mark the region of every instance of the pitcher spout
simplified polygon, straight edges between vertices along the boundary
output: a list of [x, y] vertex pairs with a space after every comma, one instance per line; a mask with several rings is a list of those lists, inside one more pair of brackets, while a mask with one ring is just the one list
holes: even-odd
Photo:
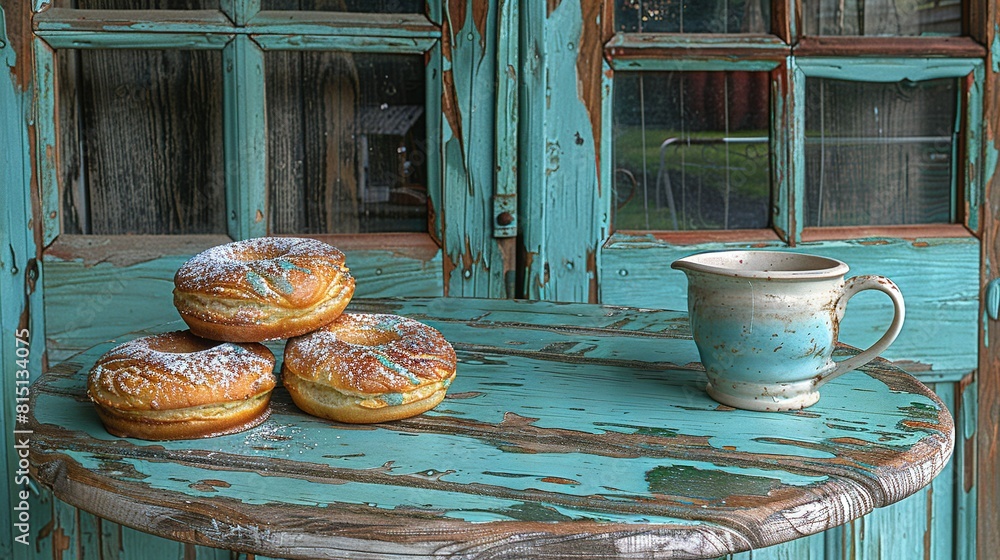
[[724, 250], [698, 253], [678, 259], [671, 264], [672, 268], [688, 273], [695, 272], [732, 277], [782, 280], [797, 280], [835, 278], [848, 272], [848, 266], [839, 260], [825, 257], [778, 250]]

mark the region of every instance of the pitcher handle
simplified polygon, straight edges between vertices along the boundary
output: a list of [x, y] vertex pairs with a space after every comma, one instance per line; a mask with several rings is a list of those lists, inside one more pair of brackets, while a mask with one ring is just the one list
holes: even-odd
[[838, 318], [842, 318], [846, 310], [848, 300], [856, 294], [862, 291], [872, 289], [880, 291], [888, 295], [893, 303], [894, 315], [891, 323], [880, 339], [867, 349], [857, 355], [839, 362], [827, 373], [822, 375], [818, 381], [817, 386], [842, 374], [860, 367], [873, 360], [893, 342], [901, 330], [904, 321], [905, 309], [902, 295], [895, 283], [885, 277], [877, 275], [859, 275], [846, 280], [843, 294], [837, 304], [837, 310]]

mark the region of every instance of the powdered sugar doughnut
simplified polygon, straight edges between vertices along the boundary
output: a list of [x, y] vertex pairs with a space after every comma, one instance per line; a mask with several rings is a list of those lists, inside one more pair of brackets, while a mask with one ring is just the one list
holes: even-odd
[[197, 337], [188, 331], [178, 331], [135, 339], [117, 346], [102, 356], [95, 364], [88, 377], [88, 394], [107, 430], [117, 436], [155, 440], [200, 438], [239, 432], [260, 424], [270, 415], [270, 395], [276, 383], [273, 373], [275, 358], [265, 346], [255, 343], [244, 344], [222, 343]]
[[179, 313], [194, 334], [211, 339], [238, 342], [256, 342], [292, 337], [311, 331], [332, 321], [344, 310], [354, 293], [355, 283], [346, 266], [344, 254], [328, 244], [314, 239], [283, 237], [264, 237], [230, 243], [211, 248], [195, 256], [182, 265], [175, 275], [174, 303]]
[[391, 314], [363, 314], [345, 313], [332, 323], [312, 333], [291, 339], [286, 343], [282, 369], [282, 381], [297, 406], [310, 414], [343, 422], [358, 423], [380, 422], [410, 417], [429, 410], [441, 402], [456, 373], [456, 355], [454, 349], [436, 329], [415, 320]]

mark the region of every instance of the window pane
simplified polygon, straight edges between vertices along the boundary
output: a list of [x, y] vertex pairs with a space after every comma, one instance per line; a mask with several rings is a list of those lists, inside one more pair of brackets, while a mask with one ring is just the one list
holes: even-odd
[[672, 230], [764, 228], [768, 226], [770, 213], [769, 100], [768, 72], [618, 72], [615, 78], [613, 116], [613, 146], [615, 227], [619, 229]]
[[676, 0], [616, 0], [615, 23], [618, 30], [624, 32], [758, 34], [770, 32], [770, 0], [706, 0], [685, 2]]
[[171, 234], [222, 233], [226, 232], [222, 107], [221, 51], [88, 50], [58, 52], [59, 92], [60, 171], [63, 177], [63, 231], [69, 233], [118, 234]]
[[427, 231], [427, 158], [424, 61], [422, 56], [353, 54], [334, 52], [274, 52], [266, 53], [266, 81], [271, 230], [277, 233], [333, 233]]
[[891, 225], [953, 222], [952, 171], [957, 103], [957, 81], [949, 79], [881, 84], [810, 78], [806, 83], [806, 226]]
[[425, 0], [260, 0], [261, 10], [290, 10], [358, 12], [373, 13], [425, 13]]
[[962, 31], [962, 0], [938, 0], [926, 2], [914, 0], [802, 0], [805, 35], [889, 36], [960, 35]]

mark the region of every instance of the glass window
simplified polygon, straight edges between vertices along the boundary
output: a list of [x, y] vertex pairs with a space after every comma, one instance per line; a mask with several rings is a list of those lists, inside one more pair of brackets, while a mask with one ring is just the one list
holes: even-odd
[[60, 174], [65, 178], [63, 194], [63, 231], [67, 233], [106, 234], [189, 234], [226, 232], [222, 106], [221, 51], [139, 50], [63, 50], [56, 56], [59, 70]]
[[769, 77], [767, 72], [726, 71], [722, 72], [617, 72], [615, 78], [613, 109], [613, 158], [615, 186], [615, 229], [673, 230], [766, 228], [769, 224], [771, 195], [769, 140]]
[[958, 85], [955, 79], [940, 79], [917, 82], [871, 83], [809, 77], [806, 83], [806, 177], [804, 209], [807, 226], [841, 226], [945, 223], [955, 221], [952, 191]]
[[271, 232], [282, 233], [361, 233], [399, 231], [427, 232], [427, 149], [425, 102], [425, 68], [422, 56], [363, 54], [332, 52], [290, 52], [276, 51], [265, 54]]
[[916, 0], [803, 0], [802, 5], [805, 35], [860, 36], [910, 36], [937, 35], [956, 36], [962, 33], [962, 0], [938, 0], [925, 2]]
[[695, 1], [663, 0], [616, 0], [615, 19], [617, 29], [623, 32], [760, 34], [769, 32], [770, 8], [770, 0], [705, 0]]

